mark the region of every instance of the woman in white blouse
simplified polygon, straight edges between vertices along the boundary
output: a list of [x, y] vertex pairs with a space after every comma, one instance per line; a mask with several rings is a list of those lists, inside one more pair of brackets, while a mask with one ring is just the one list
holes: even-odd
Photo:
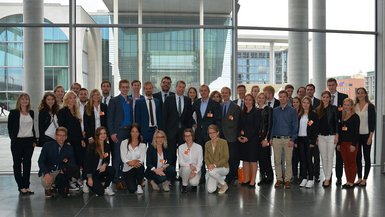
[[202, 166], [203, 162], [203, 154], [202, 147], [193, 141], [194, 139], [194, 134], [193, 129], [189, 128], [184, 130], [184, 137], [185, 143], [178, 147], [178, 156], [180, 168], [180, 175], [182, 179], [182, 183], [181, 192], [183, 193], [187, 193], [187, 187], [189, 183], [192, 187], [191, 191], [196, 191], [201, 176], [201, 172], [200, 170]]
[[121, 159], [124, 164], [123, 167], [123, 176], [129, 192], [132, 193], [142, 194], [143, 192], [142, 186], [144, 178], [144, 164], [146, 153], [146, 145], [141, 142], [140, 127], [135, 123], [131, 125], [130, 132], [130, 137], [122, 142], [120, 147]]

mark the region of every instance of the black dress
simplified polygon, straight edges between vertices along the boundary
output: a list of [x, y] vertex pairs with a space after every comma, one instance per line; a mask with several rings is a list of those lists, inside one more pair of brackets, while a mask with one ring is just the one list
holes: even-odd
[[259, 132], [261, 117], [261, 111], [254, 108], [249, 112], [242, 112], [240, 119], [240, 125], [239, 130], [240, 128], [239, 136], [243, 136], [248, 138], [248, 142], [244, 143], [239, 143], [240, 151], [240, 159], [247, 162], [255, 162], [259, 161], [260, 157], [261, 149], [259, 136]]

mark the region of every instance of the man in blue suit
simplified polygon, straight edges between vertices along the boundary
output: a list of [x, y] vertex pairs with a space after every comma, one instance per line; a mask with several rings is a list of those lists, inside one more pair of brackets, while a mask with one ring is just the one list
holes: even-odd
[[108, 107], [109, 113], [107, 123], [110, 136], [114, 144], [112, 144], [114, 147], [114, 151], [112, 155], [112, 163], [115, 170], [116, 171], [114, 179], [114, 184], [121, 178], [122, 174], [122, 166], [123, 166], [120, 155], [120, 147], [121, 141], [125, 140], [129, 135], [129, 128], [132, 123], [133, 119], [133, 104], [132, 100], [128, 95], [130, 87], [129, 80], [124, 79], [119, 82], [119, 86], [120, 94], [110, 100]]
[[68, 166], [73, 168], [77, 166], [75, 166], [75, 161], [73, 149], [70, 144], [65, 144], [67, 137], [67, 129], [63, 127], [57, 127], [55, 135], [56, 141], [54, 141], [44, 144], [38, 160], [39, 170], [39, 177], [41, 177], [41, 182], [45, 190], [45, 195], [48, 199], [53, 196], [52, 188], [52, 184], [55, 183], [60, 193], [65, 197], [67, 196], [68, 192], [68, 182], [70, 177], [66, 177], [65, 170], [68, 169]]
[[144, 90], [145, 94], [144, 98], [136, 101], [135, 110], [135, 122], [140, 125], [143, 138], [143, 142], [147, 144], [151, 144], [155, 130], [160, 127], [162, 123], [161, 116], [161, 109], [159, 100], [153, 97], [153, 90], [154, 88], [151, 82], [148, 81], [144, 83]]

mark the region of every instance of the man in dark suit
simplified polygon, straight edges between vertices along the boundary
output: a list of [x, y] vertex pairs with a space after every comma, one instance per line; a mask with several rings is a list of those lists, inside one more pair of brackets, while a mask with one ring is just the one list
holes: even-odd
[[[220, 130], [221, 126], [221, 115], [220, 104], [209, 98], [210, 89], [208, 85], [204, 84], [200, 86], [199, 90], [201, 98], [196, 101], [193, 105], [193, 112], [195, 112], [197, 117], [196, 130], [195, 134], [196, 142], [202, 146], [203, 153], [205, 153], [205, 144], [209, 139], [208, 132], [208, 126], [212, 124], [216, 124]], [[205, 182], [205, 176], [206, 170], [204, 167], [205, 164], [203, 162], [201, 179], [200, 183]]]
[[176, 151], [178, 146], [184, 143], [183, 136], [184, 129], [191, 128], [193, 124], [192, 111], [191, 99], [183, 95], [185, 91], [186, 83], [183, 81], [178, 81], [175, 88], [176, 90], [176, 94], [167, 97], [163, 105], [163, 110], [162, 112], [164, 125], [164, 129], [167, 136], [168, 147], [170, 150], [171, 157], [173, 158], [173, 162], [176, 162]]
[[241, 84], [237, 86], [237, 89], [238, 99], [234, 100], [233, 102], [238, 105], [241, 109], [242, 110], [244, 106], [244, 100], [246, 93], [246, 86], [242, 84]]
[[228, 144], [229, 152], [229, 172], [226, 177], [226, 181], [229, 185], [234, 182], [236, 178], [239, 165], [239, 144], [237, 140], [237, 135], [239, 131], [238, 126], [241, 110], [239, 106], [230, 100], [231, 93], [231, 89], [227, 87], [223, 87], [221, 90], [221, 94], [223, 101], [221, 105], [222, 116], [221, 121], [222, 126], [221, 137], [226, 140], [227, 140]]
[[130, 84], [128, 80], [123, 79], [119, 82], [119, 86], [120, 94], [110, 100], [108, 108], [109, 115], [108, 116], [108, 128], [111, 138], [114, 143], [114, 152], [112, 156], [112, 163], [115, 171], [114, 184], [121, 178], [122, 172], [122, 164], [120, 154], [120, 143], [130, 135], [128, 130], [133, 120], [133, 106], [132, 99], [128, 97], [128, 93], [130, 88]]
[[133, 123], [135, 123], [137, 122], [135, 118], [135, 108], [137, 100], [145, 98], [144, 97], [144, 96], [140, 94], [141, 86], [141, 82], [138, 80], [133, 80], [131, 83], [131, 90], [132, 94], [129, 95], [129, 98], [131, 98], [133, 102]]
[[70, 177], [66, 177], [65, 172], [67, 165], [75, 167], [75, 161], [74, 152], [72, 146], [68, 144], [64, 144], [67, 138], [67, 129], [63, 127], [57, 127], [55, 134], [56, 141], [49, 142], [45, 144], [42, 149], [38, 160], [39, 170], [38, 176], [41, 177], [42, 184], [45, 190], [45, 195], [48, 199], [53, 196], [52, 186], [53, 182], [59, 190], [59, 192], [62, 196], [66, 197], [68, 193], [68, 182]]
[[274, 98], [275, 90], [273, 86], [268, 85], [263, 88], [263, 92], [265, 93], [266, 97], [266, 102], [269, 107], [274, 108], [278, 107], [280, 105], [280, 101], [278, 99]]
[[[328, 89], [331, 94], [331, 104], [336, 106], [338, 107], [339, 115], [339, 123], [341, 123], [342, 113], [343, 107], [342, 109], [344, 99], [349, 97], [348, 96], [347, 94], [341, 93], [337, 91], [337, 80], [334, 78], [329, 78], [327, 81], [327, 85]], [[335, 185], [340, 185], [342, 184], [343, 166], [343, 160], [341, 154], [341, 153], [337, 148], [336, 151], [336, 169], [335, 167], [337, 180]]]
[[153, 95], [154, 97], [154, 98], [158, 99], [160, 103], [161, 109], [162, 110], [163, 103], [165, 102], [166, 98], [170, 95], [174, 95], [176, 94], [170, 91], [170, 90], [172, 82], [171, 78], [168, 76], [164, 76], [161, 80], [160, 87], [161, 85], [161, 91], [158, 92]]
[[291, 107], [292, 105], [293, 97], [292, 95], [294, 90], [294, 86], [290, 84], [286, 84], [284, 89], [288, 94], [289, 101], [288, 103]]
[[298, 97], [302, 100], [305, 95], [306, 97], [306, 87], [301, 86], [301, 88], [300, 86], [297, 90], [297, 97]]
[[[320, 173], [320, 154], [318, 146], [316, 145], [313, 150], [314, 162], [314, 171], [315, 181], [318, 182], [320, 181], [320, 177], [319, 179]], [[310, 97], [312, 101], [312, 104], [313, 110], [317, 110], [316, 109], [320, 104], [320, 99], [319, 99], [314, 96], [315, 90], [315, 85], [313, 84], [307, 84], [306, 87], [306, 96]]]
[[140, 125], [143, 138], [143, 142], [147, 144], [151, 144], [155, 130], [161, 126], [162, 122], [161, 118], [161, 113], [160, 104], [159, 100], [153, 97], [153, 84], [149, 81], [144, 83], [144, 90], [145, 94], [144, 98], [136, 101], [135, 112], [135, 119], [136, 123]]

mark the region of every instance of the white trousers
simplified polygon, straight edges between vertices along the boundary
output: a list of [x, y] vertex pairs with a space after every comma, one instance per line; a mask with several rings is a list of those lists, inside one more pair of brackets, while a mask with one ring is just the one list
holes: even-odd
[[189, 179], [190, 173], [191, 175], [191, 171], [190, 167], [180, 167], [180, 168], [179, 172], [182, 179], [182, 185], [185, 186], [192, 185], [190, 186], [195, 186], [199, 185], [200, 178], [201, 176], [201, 172], [199, 171], [193, 178]]
[[207, 172], [206, 175], [207, 191], [210, 193], [212, 193], [217, 190], [218, 184], [222, 185], [225, 184], [225, 181], [224, 181], [229, 171], [229, 168], [221, 167], [219, 168], [215, 168], [212, 170]]
[[322, 160], [323, 168], [325, 179], [330, 180], [332, 172], [333, 164], [333, 160], [334, 156], [335, 148], [336, 145], [334, 143], [335, 135], [324, 136], [320, 135], [318, 137], [318, 145]]

